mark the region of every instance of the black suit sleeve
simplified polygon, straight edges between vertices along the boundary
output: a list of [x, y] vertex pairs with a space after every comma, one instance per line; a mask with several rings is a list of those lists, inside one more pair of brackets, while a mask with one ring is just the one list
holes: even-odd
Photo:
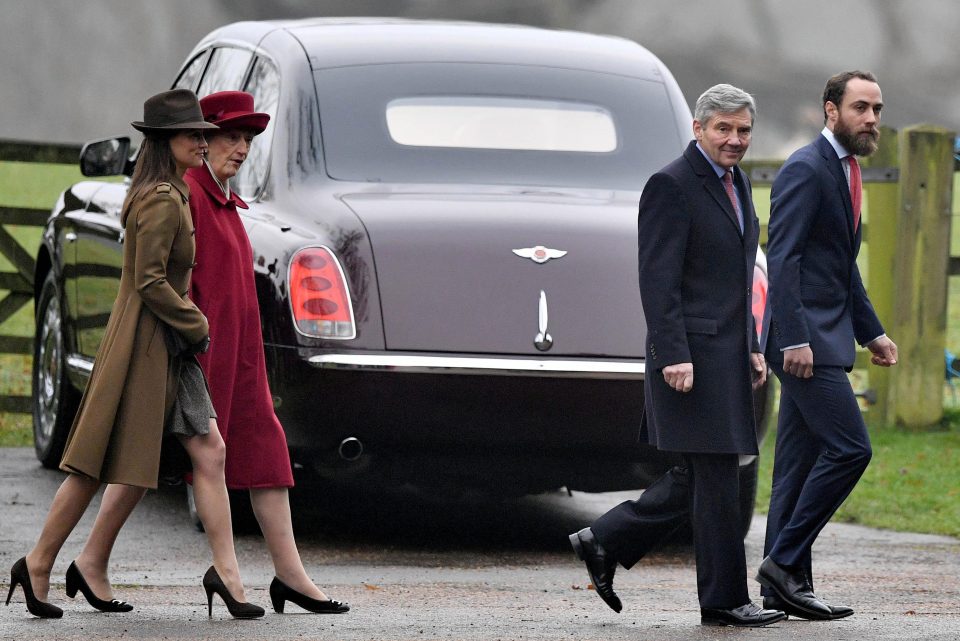
[[646, 185], [640, 199], [638, 221], [638, 266], [641, 297], [648, 333], [648, 356], [652, 361], [652, 369], [659, 371], [669, 365], [685, 362], [692, 362], [687, 341], [683, 315], [682, 287], [683, 271], [690, 224], [690, 212], [683, 195], [675, 179], [663, 173], [653, 175]]
[[865, 345], [885, 333], [882, 325], [867, 295], [858, 266], [854, 262], [851, 282], [852, 310], [852, 318], [855, 338], [858, 344]]

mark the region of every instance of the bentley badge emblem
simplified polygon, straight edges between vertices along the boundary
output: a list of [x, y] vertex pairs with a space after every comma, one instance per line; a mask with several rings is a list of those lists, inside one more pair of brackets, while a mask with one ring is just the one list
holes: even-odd
[[553, 249], [542, 246], [528, 247], [530, 248], [512, 249], [513, 253], [523, 258], [527, 258], [539, 264], [547, 262], [548, 260], [562, 257], [568, 253], [566, 250], [561, 250]]

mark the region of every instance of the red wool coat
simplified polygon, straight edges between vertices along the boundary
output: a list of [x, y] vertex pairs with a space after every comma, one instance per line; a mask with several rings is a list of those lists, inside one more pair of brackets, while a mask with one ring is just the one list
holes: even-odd
[[226, 444], [226, 484], [229, 489], [293, 487], [293, 479], [285, 435], [275, 414], [266, 374], [264, 351], [254, 277], [252, 249], [236, 208], [247, 209], [247, 205], [233, 193], [228, 200], [205, 166], [188, 170], [184, 178], [190, 187], [190, 208], [196, 232], [196, 262], [192, 278], [191, 298], [206, 316], [210, 327], [210, 350], [197, 356], [207, 378], [219, 428]]

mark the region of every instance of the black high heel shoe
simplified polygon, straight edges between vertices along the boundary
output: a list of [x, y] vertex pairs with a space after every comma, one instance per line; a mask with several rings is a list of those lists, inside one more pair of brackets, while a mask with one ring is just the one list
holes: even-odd
[[211, 566], [203, 577], [202, 584], [206, 592], [208, 603], [208, 616], [212, 616], [212, 593], [218, 594], [224, 602], [232, 616], [239, 619], [249, 619], [262, 617], [265, 613], [265, 609], [247, 602], [239, 602], [232, 596], [213, 565]]
[[10, 587], [5, 605], [9, 606], [12, 595], [17, 585], [22, 585], [28, 611], [35, 616], [42, 618], [61, 618], [63, 614], [62, 609], [49, 603], [41, 601], [35, 597], [25, 558], [24, 556], [12, 565]]
[[66, 573], [65, 586], [67, 597], [74, 598], [78, 590], [81, 592], [91, 606], [103, 612], [128, 612], [133, 610], [133, 606], [123, 601], [115, 599], [108, 601], [98, 598], [89, 587], [82, 574], [76, 566], [75, 562], [71, 562]]
[[283, 613], [285, 601], [289, 601], [313, 613], [336, 614], [346, 613], [350, 610], [349, 604], [331, 599], [325, 600], [318, 600], [307, 596], [289, 587], [278, 578], [274, 577], [269, 589], [272, 605], [276, 613]]

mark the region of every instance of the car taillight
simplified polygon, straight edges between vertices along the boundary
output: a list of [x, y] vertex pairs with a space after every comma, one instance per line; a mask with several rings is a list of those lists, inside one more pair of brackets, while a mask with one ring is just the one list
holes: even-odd
[[350, 294], [341, 266], [335, 255], [327, 247], [307, 247], [295, 252], [289, 267], [289, 291], [295, 326], [300, 333], [313, 337], [329, 339], [351, 339], [357, 336]]
[[752, 292], [752, 311], [756, 326], [757, 336], [760, 336], [762, 329], [762, 321], [765, 309], [767, 299], [768, 283], [767, 277], [760, 267], [755, 265]]

